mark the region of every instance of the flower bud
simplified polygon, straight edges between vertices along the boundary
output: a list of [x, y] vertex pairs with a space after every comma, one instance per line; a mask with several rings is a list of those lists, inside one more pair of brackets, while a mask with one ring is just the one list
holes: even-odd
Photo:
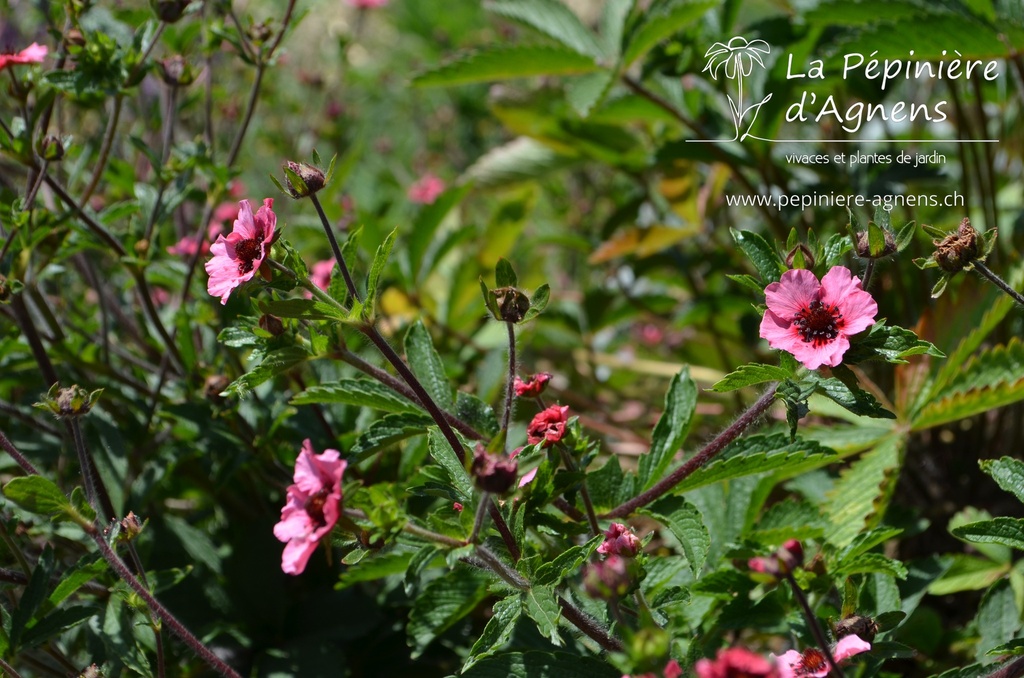
[[218, 374], [208, 375], [204, 383], [203, 392], [205, 398], [215, 403], [221, 403], [224, 399], [220, 394], [231, 384], [231, 380], [226, 375]]
[[628, 527], [621, 523], [613, 523], [605, 533], [605, 541], [598, 547], [597, 552], [607, 555], [615, 555], [630, 558], [637, 555], [641, 547], [641, 541]]
[[595, 599], [610, 600], [620, 598], [628, 593], [633, 584], [626, 559], [613, 554], [605, 560], [592, 563], [586, 566], [583, 575], [583, 585], [588, 595]]
[[521, 321], [530, 307], [530, 300], [525, 294], [512, 287], [503, 287], [489, 290], [496, 303], [498, 310], [499, 319], [508, 322], [517, 322]]
[[505, 493], [515, 485], [518, 465], [516, 461], [500, 455], [488, 453], [482, 446], [478, 445], [474, 454], [471, 470], [476, 486], [486, 492], [500, 495]]
[[854, 635], [871, 644], [880, 629], [876, 621], [870, 617], [857, 615], [852, 615], [845, 618], [835, 625], [834, 632], [836, 639], [840, 640], [845, 637], [850, 635]]
[[118, 538], [121, 541], [129, 541], [141, 534], [144, 524], [135, 513], [130, 511], [125, 518], [120, 521], [121, 532], [119, 533]]
[[304, 198], [321, 190], [326, 184], [325, 174], [319, 169], [309, 164], [289, 161], [282, 166], [285, 171], [285, 191], [294, 199]]
[[802, 255], [805, 269], [813, 269], [815, 262], [815, 258], [810, 249], [804, 243], [799, 243], [786, 254], [785, 262], [787, 267], [792, 268], [795, 260], [798, 253]]
[[516, 376], [514, 380], [514, 391], [517, 397], [534, 398], [542, 394], [552, 377], [551, 373], [542, 372], [531, 376], [525, 381]]
[[191, 0], [150, 0], [151, 6], [158, 18], [165, 23], [175, 23], [181, 19]]
[[82, 47], [86, 45], [86, 40], [82, 32], [77, 28], [72, 28], [64, 33], [64, 40], [67, 45], [77, 47]]
[[247, 32], [250, 39], [258, 46], [268, 42], [274, 36], [274, 32], [270, 25], [269, 19], [261, 23], [252, 25]]
[[281, 335], [286, 331], [283, 322], [279, 317], [269, 314], [262, 314], [258, 321], [259, 327], [273, 336], [277, 337]]
[[773, 578], [777, 579], [790, 574], [796, 569], [802, 566], [804, 559], [804, 554], [802, 546], [798, 540], [792, 539], [786, 542], [770, 556], [753, 558], [748, 561], [748, 567], [753, 571], [768, 575]]
[[195, 79], [195, 75], [188, 63], [180, 54], [158, 61], [160, 77], [165, 83], [171, 86], [189, 86]]
[[49, 411], [58, 418], [76, 417], [85, 415], [90, 411], [95, 401], [102, 392], [103, 388], [90, 392], [77, 385], [61, 389], [58, 384], [54, 384], [40, 403], [35, 403], [35, 407]]
[[880, 253], [873, 255], [871, 253], [869, 234], [866, 232], [861, 232], [857, 233], [856, 251], [859, 258], [872, 259], [880, 259], [888, 256], [895, 252], [897, 248], [894, 235], [888, 229], [882, 229], [884, 240], [884, 247]]
[[960, 224], [957, 231], [934, 243], [937, 247], [934, 258], [940, 269], [949, 273], [956, 273], [970, 265], [972, 261], [978, 257], [981, 251], [978, 241], [977, 231], [972, 227], [968, 218], [964, 218]]

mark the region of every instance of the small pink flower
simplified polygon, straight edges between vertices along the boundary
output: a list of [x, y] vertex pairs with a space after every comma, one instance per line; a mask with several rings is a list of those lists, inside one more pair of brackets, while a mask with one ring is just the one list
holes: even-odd
[[694, 669], [698, 678], [780, 678], [777, 669], [768, 659], [743, 648], [738, 647], [719, 650], [714, 660], [702, 659], [695, 664]]
[[618, 555], [626, 557], [635, 557], [641, 548], [641, 541], [628, 527], [621, 523], [613, 523], [605, 533], [605, 541], [598, 547], [597, 552], [607, 555]]
[[348, 4], [353, 7], [363, 9], [382, 7], [387, 5], [389, 0], [348, 0]]
[[306, 438], [295, 464], [294, 483], [287, 489], [287, 502], [281, 512], [281, 521], [274, 526], [274, 534], [281, 542], [287, 542], [282, 557], [282, 568], [285, 573], [294, 575], [301, 574], [320, 541], [332, 530], [340, 515], [342, 495], [341, 482], [347, 462], [341, 459], [338, 450], [329, 449], [318, 455], [314, 453], [310, 440]]
[[532, 445], [543, 441], [545, 447], [560, 441], [564, 437], [565, 433], [569, 407], [565, 406], [552, 405], [534, 416], [527, 429], [528, 443]]
[[681, 667], [676, 659], [671, 659], [666, 665], [663, 670], [663, 678], [680, 678], [684, 675]]
[[770, 575], [774, 577], [780, 577], [792, 572], [804, 563], [804, 552], [801, 543], [795, 539], [789, 539], [770, 556], [751, 558], [748, 562], [748, 567], [753, 571]]
[[19, 65], [42, 62], [48, 52], [48, 48], [37, 43], [33, 44], [19, 52], [15, 53], [0, 53], [0, 71], [11, 65]]
[[457, 513], [461, 513], [464, 509], [464, 505], [459, 502], [453, 502], [453, 510], [457, 512]]
[[[802, 653], [792, 649], [780, 656], [771, 655], [776, 660], [780, 678], [822, 678], [830, 673], [831, 669], [825, 656], [819, 648], [809, 648]], [[853, 656], [871, 649], [871, 644], [854, 635], [850, 635], [841, 639], [832, 649], [832, 655], [836, 662], [840, 663]]]
[[546, 388], [547, 384], [553, 376], [545, 371], [531, 376], [525, 382], [517, 376], [514, 379], [514, 389], [516, 396], [532, 398], [540, 395]]
[[332, 272], [336, 262], [332, 259], [320, 261], [313, 264], [310, 279], [319, 288], [326, 291], [330, 283]]
[[789, 352], [809, 369], [816, 369], [822, 365], [837, 366], [850, 346], [848, 337], [864, 330], [874, 323], [878, 308], [872, 296], [861, 289], [861, 283], [846, 267], [836, 266], [822, 277], [821, 284], [809, 270], [797, 269], [786, 271], [779, 282], [772, 283], [765, 288], [767, 308], [760, 327], [760, 337], [767, 339], [771, 347]]
[[[257, 212], [253, 214], [249, 201], [244, 200], [239, 203], [239, 214], [233, 225], [233, 230], [227, 237], [220, 235], [210, 248], [213, 258], [206, 262], [205, 268], [209, 276], [208, 291], [211, 295], [221, 297], [221, 304], [226, 304], [232, 290], [251, 279], [263, 264], [272, 244], [277, 217], [272, 210], [273, 199], [267, 198]], [[270, 275], [268, 270], [263, 275]]]
[[432, 204], [445, 189], [445, 182], [434, 174], [427, 173], [409, 187], [407, 194], [408, 198], [413, 202], [421, 204]]

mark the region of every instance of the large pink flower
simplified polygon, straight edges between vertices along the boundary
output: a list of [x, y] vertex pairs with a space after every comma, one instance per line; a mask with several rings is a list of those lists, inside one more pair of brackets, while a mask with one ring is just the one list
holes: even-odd
[[48, 48], [37, 43], [33, 44], [17, 53], [0, 53], [0, 71], [6, 68], [10, 65], [17, 65], [42, 62], [48, 52]]
[[276, 224], [276, 216], [272, 210], [273, 199], [266, 198], [257, 212], [253, 214], [249, 201], [244, 200], [239, 203], [239, 212], [231, 233], [226, 236], [220, 235], [210, 248], [214, 256], [204, 265], [209, 276], [208, 293], [221, 298], [221, 303], [225, 304], [233, 289], [252, 278], [269, 253]]
[[848, 337], [864, 330], [874, 323], [878, 309], [876, 303], [870, 294], [861, 289], [861, 282], [845, 267], [833, 267], [819, 282], [809, 270], [797, 269], [786, 271], [779, 281], [766, 286], [765, 293], [768, 307], [760, 327], [760, 336], [766, 339], [772, 348], [784, 350], [792, 354], [809, 369], [816, 369], [823, 365], [838, 366], [850, 345]]
[[321, 539], [330, 533], [337, 521], [340, 513], [342, 496], [341, 481], [347, 462], [341, 459], [338, 450], [329, 449], [318, 455], [314, 454], [310, 439], [306, 439], [295, 464], [294, 483], [287, 489], [287, 503], [282, 509], [280, 522], [275, 525], [274, 534], [280, 541], [287, 542], [282, 557], [282, 568], [285, 573], [296, 575], [303, 572], [308, 561]]
[[[788, 651], [781, 656], [771, 655], [776, 661], [780, 678], [822, 678], [830, 673], [831, 669], [825, 656], [819, 648], [809, 648], [803, 653], [793, 650]], [[836, 662], [840, 663], [853, 656], [871, 649], [871, 644], [854, 635], [850, 635], [841, 639], [832, 649], [832, 655]]]
[[740, 647], [719, 650], [714, 660], [704, 658], [696, 662], [694, 669], [698, 678], [779, 678], [779, 674], [774, 664], [764, 657]]

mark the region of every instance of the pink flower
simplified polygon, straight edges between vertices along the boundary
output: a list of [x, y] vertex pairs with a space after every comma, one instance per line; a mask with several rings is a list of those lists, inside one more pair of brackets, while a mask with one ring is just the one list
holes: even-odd
[[795, 539], [789, 539], [770, 556], [751, 558], [748, 562], [748, 567], [753, 571], [777, 577], [783, 576], [792, 572], [803, 564], [804, 558], [804, 552], [801, 543]]
[[348, 0], [348, 4], [353, 7], [361, 9], [373, 8], [386, 6], [389, 0]]
[[[211, 295], [221, 297], [221, 304], [226, 304], [232, 290], [253, 278], [256, 271], [260, 269], [270, 249], [276, 224], [276, 216], [272, 210], [273, 199], [267, 198], [257, 212], [253, 214], [249, 201], [244, 200], [239, 203], [239, 214], [233, 225], [233, 230], [227, 237], [220, 235], [210, 248], [213, 258], [206, 262], [205, 268], [209, 276], [208, 291]], [[264, 273], [265, 278], [270, 274], [268, 270]]]
[[[791, 650], [780, 656], [771, 655], [776, 660], [780, 678], [822, 678], [828, 675], [831, 669], [825, 656], [819, 648], [808, 648], [802, 654], [796, 650]], [[841, 639], [832, 649], [833, 658], [839, 663], [857, 654], [871, 650], [871, 645], [854, 634]]]
[[48, 52], [48, 48], [33, 42], [30, 46], [17, 53], [0, 53], [0, 71], [6, 68], [10, 65], [18, 65], [42, 62]]
[[421, 204], [432, 204], [445, 189], [445, 182], [434, 174], [427, 173], [409, 187], [407, 194], [408, 198], [413, 202]]
[[664, 678], [680, 678], [684, 675], [681, 667], [676, 659], [671, 659], [666, 665], [663, 670], [663, 674]]
[[538, 397], [545, 389], [547, 384], [553, 376], [545, 371], [531, 376], [525, 382], [517, 376], [514, 379], [514, 390], [517, 397]]
[[329, 260], [320, 261], [313, 264], [310, 279], [319, 288], [326, 291], [330, 283], [332, 272], [335, 265], [334, 259], [327, 259]]
[[776, 668], [768, 659], [743, 648], [738, 648], [719, 649], [715, 660], [701, 659], [694, 666], [697, 678], [779, 678], [779, 674]]
[[457, 512], [457, 513], [461, 513], [464, 509], [464, 505], [459, 502], [453, 502], [453, 510]]
[[804, 269], [787, 270], [779, 281], [768, 285], [765, 290], [768, 308], [760, 325], [760, 337], [767, 339], [771, 347], [789, 352], [809, 369], [816, 369], [822, 365], [837, 366], [850, 346], [848, 337], [864, 330], [874, 323], [878, 308], [872, 296], [861, 289], [861, 282], [845, 267], [838, 266], [832, 268], [822, 279], [820, 285], [814, 274]]
[[613, 523], [605, 533], [605, 541], [598, 547], [597, 552], [607, 555], [618, 555], [626, 557], [635, 557], [639, 551], [641, 546], [640, 539], [627, 527], [621, 523]]
[[559, 441], [564, 437], [569, 407], [565, 406], [552, 405], [534, 416], [527, 429], [528, 443], [532, 445], [543, 441], [545, 448]]
[[318, 455], [314, 454], [310, 439], [306, 439], [295, 464], [294, 483], [287, 489], [287, 503], [282, 509], [280, 522], [275, 525], [274, 534], [280, 541], [287, 542], [282, 557], [282, 568], [285, 573], [294, 575], [301, 574], [320, 541], [329, 533], [337, 522], [340, 513], [342, 496], [341, 481], [347, 462], [341, 459], [338, 450], [329, 449]]

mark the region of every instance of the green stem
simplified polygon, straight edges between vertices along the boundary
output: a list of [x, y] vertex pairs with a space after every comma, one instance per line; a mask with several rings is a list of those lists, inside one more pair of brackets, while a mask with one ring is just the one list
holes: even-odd
[[813, 613], [804, 593], [794, 578], [791, 572], [785, 571], [785, 577], [790, 586], [795, 598], [801, 607], [808, 625], [828, 663], [831, 669], [830, 675], [840, 678], [845, 678], [843, 673], [832, 654], [831, 648], [817, 619]]

